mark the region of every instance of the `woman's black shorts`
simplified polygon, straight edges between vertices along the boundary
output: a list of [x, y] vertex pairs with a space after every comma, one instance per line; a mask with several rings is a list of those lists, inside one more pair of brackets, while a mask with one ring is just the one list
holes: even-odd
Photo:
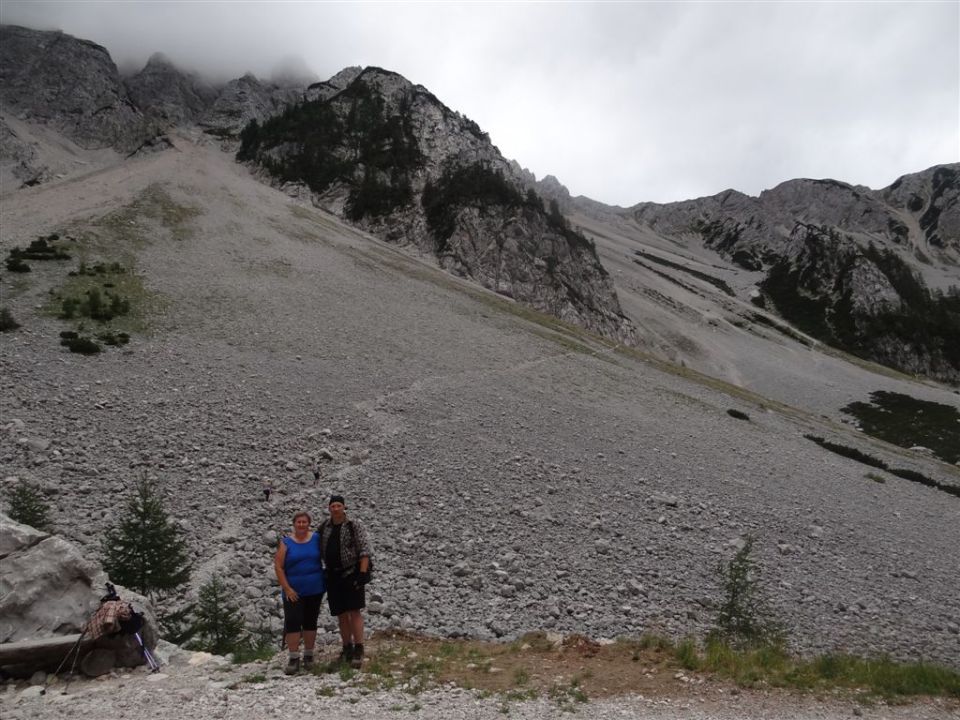
[[284, 629], [286, 634], [307, 631], [317, 631], [318, 618], [323, 597], [323, 593], [315, 595], [302, 596], [295, 602], [290, 602], [287, 598], [283, 599], [284, 621]]
[[331, 615], [337, 616], [346, 611], [361, 609], [365, 608], [365, 586], [357, 582], [356, 575], [350, 575], [344, 578], [337, 578], [334, 573], [327, 573], [327, 596]]

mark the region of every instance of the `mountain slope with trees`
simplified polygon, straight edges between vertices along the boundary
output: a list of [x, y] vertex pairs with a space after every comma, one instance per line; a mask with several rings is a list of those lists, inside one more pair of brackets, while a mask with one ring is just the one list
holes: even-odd
[[435, 256], [442, 267], [544, 312], [618, 340], [633, 342], [633, 328], [621, 311], [611, 282], [590, 240], [570, 226], [555, 204], [548, 208], [474, 122], [444, 106], [432, 93], [396, 74], [377, 68], [366, 68], [342, 90], [327, 98], [294, 104], [262, 123], [250, 122], [242, 133], [237, 159], [258, 164], [281, 186], [304, 185], [321, 206], [391, 241], [414, 246]]

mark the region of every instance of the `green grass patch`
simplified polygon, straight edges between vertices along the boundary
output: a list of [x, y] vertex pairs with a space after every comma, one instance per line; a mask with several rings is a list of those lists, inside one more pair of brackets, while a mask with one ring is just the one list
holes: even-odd
[[231, 654], [231, 659], [234, 664], [244, 664], [252, 662], [272, 660], [276, 653], [275, 641], [267, 640], [261, 636], [248, 642], [243, 642], [237, 645]]
[[149, 243], [153, 237], [155, 228], [163, 229], [173, 240], [182, 241], [191, 239], [196, 232], [192, 220], [203, 213], [199, 208], [177, 202], [162, 185], [155, 183], [145, 188], [130, 204], [90, 222], [90, 229], [83, 238], [85, 244], [106, 252], [116, 252], [117, 245], [132, 251]]
[[120, 272], [74, 274], [66, 277], [62, 285], [50, 291], [49, 299], [43, 311], [64, 320], [76, 320], [91, 319], [117, 333], [125, 334], [145, 332], [148, 328], [149, 316], [162, 307], [162, 302], [158, 295], [147, 290], [139, 274], [125, 270]]
[[681, 667], [687, 670], [697, 670], [700, 666], [700, 660], [695, 640], [691, 638], [685, 638], [675, 649], [675, 656]]
[[557, 684], [550, 688], [548, 695], [562, 710], [571, 712], [575, 709], [575, 704], [588, 702], [589, 698], [585, 690], [581, 687], [579, 678], [574, 678], [567, 684]]
[[900, 664], [888, 659], [867, 659], [841, 655], [826, 655], [809, 661], [790, 665], [783, 677], [784, 684], [800, 687], [818, 688], [826, 687], [866, 688], [870, 694], [890, 699], [899, 696], [914, 696], [919, 695], [960, 697], [960, 675], [944, 667], [922, 663]]
[[735, 681], [740, 686], [751, 687], [761, 682], [782, 686], [786, 683], [780, 678], [790, 669], [790, 658], [781, 645], [763, 645], [746, 649], [738, 649], [718, 639], [713, 639], [708, 642], [700, 659], [700, 669], [705, 672], [711, 672]]
[[674, 685], [678, 669], [696, 678], [713, 677], [747, 687], [784, 688], [793, 691], [847, 693], [893, 699], [919, 695], [960, 698], [960, 674], [955, 669], [927, 663], [899, 663], [885, 658], [873, 659], [833, 654], [804, 659], [790, 654], [781, 638], [744, 645], [713, 633], [705, 639], [688, 637], [675, 644], [666, 637], [655, 635], [620, 639], [604, 646], [582, 636], [568, 636], [557, 642], [548, 641], [545, 633], [533, 633], [511, 643], [433, 639], [405, 633], [389, 633], [371, 638], [367, 665], [357, 679], [358, 685], [371, 691], [401, 688], [410, 696], [449, 684], [476, 691], [479, 697], [498, 697], [508, 708], [510, 703], [549, 697], [562, 711], [572, 711], [593, 697], [615, 697]]
[[926, 663], [899, 663], [887, 658], [872, 659], [836, 654], [829, 654], [809, 659], [793, 658], [781, 645], [771, 644], [744, 650], [737, 649], [717, 639], [708, 640], [704, 649], [689, 660], [689, 664], [702, 671], [732, 680], [745, 688], [762, 684], [811, 691], [833, 689], [866, 690], [868, 694], [888, 699], [911, 696], [937, 696], [960, 697], [960, 673], [942, 666]]
[[671, 639], [665, 636], [652, 633], [642, 635], [637, 644], [640, 650], [668, 651], [672, 650], [674, 645]]

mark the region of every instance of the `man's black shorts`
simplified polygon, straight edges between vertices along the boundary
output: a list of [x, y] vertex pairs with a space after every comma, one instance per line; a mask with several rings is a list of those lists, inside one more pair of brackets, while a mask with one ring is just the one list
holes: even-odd
[[356, 575], [350, 575], [344, 578], [335, 577], [333, 573], [327, 573], [327, 597], [331, 615], [336, 616], [346, 611], [357, 610], [365, 608], [365, 587], [358, 582]]
[[323, 597], [323, 593], [315, 595], [302, 596], [295, 602], [290, 602], [287, 598], [283, 599], [284, 621], [284, 630], [286, 634], [307, 631], [317, 631], [318, 619]]

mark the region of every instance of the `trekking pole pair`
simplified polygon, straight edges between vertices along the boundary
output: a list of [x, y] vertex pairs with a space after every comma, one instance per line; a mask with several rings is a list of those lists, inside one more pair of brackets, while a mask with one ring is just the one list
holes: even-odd
[[41, 690], [41, 694], [45, 694], [50, 682], [50, 677], [56, 678], [69, 658], [73, 654], [74, 656], [69, 673], [67, 681], [64, 687], [64, 693], [66, 690], [66, 686], [69, 682], [69, 679], [73, 676], [76, 664], [79, 657], [81, 644], [86, 634], [86, 628], [81, 633], [77, 640], [61, 661], [54, 673], [45, 680], [43, 689]]
[[138, 630], [134, 635], [141, 647], [144, 657], [152, 673], [158, 672], [160, 669], [160, 665], [143, 641], [140, 633]]

